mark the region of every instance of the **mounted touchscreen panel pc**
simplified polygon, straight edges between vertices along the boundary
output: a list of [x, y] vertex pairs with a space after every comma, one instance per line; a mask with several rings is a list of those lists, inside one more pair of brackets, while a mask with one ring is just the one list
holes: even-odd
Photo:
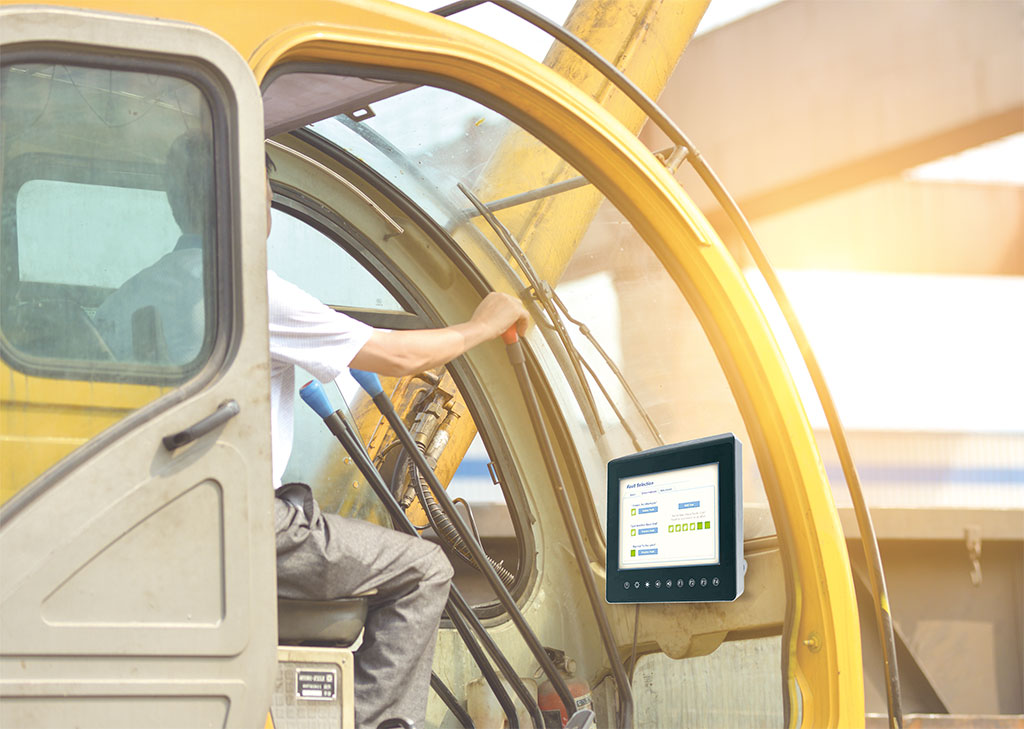
[[744, 590], [741, 466], [740, 443], [731, 433], [657, 448], [616, 459], [608, 463], [607, 575], [606, 600], [610, 603], [733, 601]]

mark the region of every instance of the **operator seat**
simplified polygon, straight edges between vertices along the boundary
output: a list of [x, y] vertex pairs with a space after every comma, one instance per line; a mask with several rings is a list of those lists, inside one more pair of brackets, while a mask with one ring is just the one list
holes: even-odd
[[372, 591], [361, 595], [333, 600], [305, 600], [278, 598], [278, 624], [279, 644], [284, 645], [347, 647], [353, 644], [360, 634], [366, 619], [368, 600], [376, 591]]
[[330, 726], [342, 729], [355, 729], [354, 706], [354, 684], [355, 664], [352, 646], [361, 634], [367, 613], [368, 599], [374, 592], [333, 600], [310, 600], [278, 598], [278, 626], [277, 673], [270, 711], [274, 727], [281, 729], [296, 729], [314, 726]]

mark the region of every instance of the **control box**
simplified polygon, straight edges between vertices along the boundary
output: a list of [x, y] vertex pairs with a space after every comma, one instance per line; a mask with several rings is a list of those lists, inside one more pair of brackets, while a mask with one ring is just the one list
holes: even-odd
[[732, 601], [742, 594], [744, 585], [741, 445], [732, 433], [664, 446], [612, 460], [608, 465], [606, 600], [610, 603], [654, 603]]

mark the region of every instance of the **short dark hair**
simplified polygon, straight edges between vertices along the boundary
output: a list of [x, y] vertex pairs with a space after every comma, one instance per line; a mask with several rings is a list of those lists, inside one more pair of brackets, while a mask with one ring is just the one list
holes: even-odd
[[213, 198], [213, 167], [212, 140], [207, 133], [195, 129], [180, 135], [171, 145], [166, 158], [165, 175], [165, 184], [168, 200], [174, 217], [183, 233], [202, 234], [212, 220]]
[[266, 167], [268, 174], [271, 172], [276, 171], [276, 166], [269, 154], [269, 152], [265, 152], [265, 161]]

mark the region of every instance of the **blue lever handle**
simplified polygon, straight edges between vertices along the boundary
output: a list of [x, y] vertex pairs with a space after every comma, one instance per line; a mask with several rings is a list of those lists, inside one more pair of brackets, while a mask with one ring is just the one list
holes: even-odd
[[374, 373], [355, 369], [351, 369], [350, 372], [352, 376], [364, 391], [373, 398], [383, 393], [383, 389], [380, 383], [378, 376]]
[[300, 389], [300, 396], [304, 402], [312, 408], [321, 418], [326, 419], [335, 411], [331, 406], [325, 391], [321, 384], [315, 380], [311, 380]]

